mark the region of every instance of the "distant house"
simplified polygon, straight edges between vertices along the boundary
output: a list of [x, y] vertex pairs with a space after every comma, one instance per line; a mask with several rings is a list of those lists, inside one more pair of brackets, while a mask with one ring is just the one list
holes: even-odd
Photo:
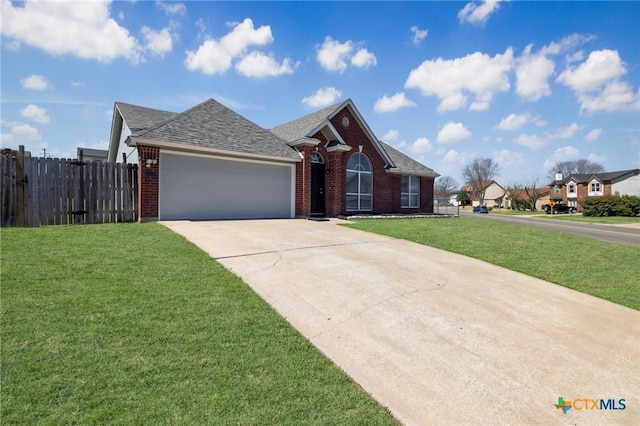
[[95, 161], [102, 162], [106, 162], [108, 155], [108, 150], [93, 149], [89, 148], [77, 147], [77, 157], [79, 160], [82, 156], [82, 160], [86, 162], [91, 162]]
[[[527, 193], [524, 189], [518, 189], [516, 190], [510, 189], [506, 191], [504, 203], [504, 207], [513, 208], [513, 200], [523, 200], [529, 203], [528, 206], [530, 206], [531, 197]], [[543, 187], [539, 188], [535, 188], [533, 193], [537, 198], [535, 205], [535, 210], [542, 210], [543, 206], [549, 203], [550, 199], [550, 191], [549, 187]]]
[[627, 170], [592, 174], [574, 174], [564, 177], [560, 174], [557, 174], [555, 180], [549, 184], [550, 191], [552, 200], [565, 203], [580, 210], [582, 210], [581, 201], [591, 197], [614, 195], [631, 195], [640, 196], [640, 169]]
[[[495, 181], [491, 181], [487, 187], [485, 191], [484, 200], [484, 204], [488, 207], [499, 208], [503, 207], [505, 193], [505, 189], [499, 184]], [[472, 206], [476, 206], [480, 205], [479, 196], [477, 192], [470, 185], [466, 185], [460, 189], [467, 192], [471, 200]]]

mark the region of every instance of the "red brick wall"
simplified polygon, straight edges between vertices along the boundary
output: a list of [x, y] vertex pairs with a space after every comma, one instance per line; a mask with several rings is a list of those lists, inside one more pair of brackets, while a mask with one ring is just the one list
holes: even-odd
[[[339, 151], [327, 152], [324, 146], [328, 141], [320, 131], [312, 136], [322, 142], [316, 147], [302, 147], [298, 149], [304, 154], [303, 162], [296, 165], [296, 216], [308, 216], [310, 212], [311, 165], [309, 159], [312, 152], [317, 150], [324, 159], [328, 173], [325, 177], [325, 197], [326, 215], [332, 217], [342, 214], [353, 214], [358, 212], [346, 210], [346, 166], [349, 159], [353, 154], [359, 152], [359, 145], [362, 145], [362, 153], [366, 155], [372, 163], [373, 171], [373, 206], [372, 213], [402, 213], [433, 212], [433, 178], [421, 178], [420, 208], [410, 209], [404, 209], [400, 207], [401, 197], [401, 175], [387, 173], [384, 169], [386, 163], [383, 159], [349, 110], [345, 108], [331, 119], [331, 123], [340, 134], [343, 139], [352, 149], [347, 152]], [[346, 116], [350, 123], [348, 128], [343, 127], [342, 120]]]
[[[140, 211], [139, 218], [140, 222], [151, 220], [157, 220], [158, 216], [159, 171], [160, 163], [159, 148], [145, 145], [138, 145], [138, 180], [139, 184], [138, 203]], [[151, 164], [147, 167], [147, 159], [156, 160], [155, 164]]]

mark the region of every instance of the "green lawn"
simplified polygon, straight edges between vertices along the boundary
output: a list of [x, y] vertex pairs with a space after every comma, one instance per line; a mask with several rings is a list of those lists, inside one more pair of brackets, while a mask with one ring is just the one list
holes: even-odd
[[359, 220], [348, 225], [358, 229], [401, 238], [479, 259], [555, 283], [623, 305], [640, 310], [640, 249], [531, 227], [470, 217], [455, 218], [387, 220], [381, 219]]
[[595, 217], [591, 216], [587, 217], [580, 215], [546, 215], [541, 216], [548, 219], [568, 221], [572, 221], [589, 223], [602, 224], [640, 224], [640, 217], [627, 217], [617, 216]]
[[115, 224], [111, 225], [63, 226], [25, 229], [14, 228], [1, 230], [1, 304], [0, 308], [1, 342], [1, 424], [112, 424], [116, 425], [281, 424], [396, 424], [395, 419], [307, 341], [239, 279], [194, 246], [159, 224]]

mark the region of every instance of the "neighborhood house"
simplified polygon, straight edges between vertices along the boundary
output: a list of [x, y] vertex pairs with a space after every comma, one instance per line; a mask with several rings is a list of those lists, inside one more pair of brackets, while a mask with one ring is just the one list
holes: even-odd
[[627, 195], [640, 196], [640, 169], [629, 170], [589, 174], [574, 174], [564, 177], [560, 174], [555, 175], [555, 179], [549, 186], [551, 194], [550, 198], [555, 201], [564, 203], [581, 211], [582, 209], [581, 202], [589, 197], [605, 196], [612, 195]]
[[114, 109], [108, 157], [109, 162], [124, 161], [138, 163], [139, 217], [141, 221], [158, 220], [237, 219], [254, 218], [281, 218], [348, 215], [362, 213], [433, 213], [433, 186], [437, 173], [377, 139], [350, 99], [269, 130], [262, 128], [214, 100], [210, 99], [182, 113], [176, 113], [116, 102]]

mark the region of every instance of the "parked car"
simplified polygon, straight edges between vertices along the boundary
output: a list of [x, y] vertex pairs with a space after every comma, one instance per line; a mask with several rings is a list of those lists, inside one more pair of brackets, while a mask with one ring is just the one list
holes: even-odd
[[573, 214], [577, 213], [577, 208], [568, 205], [563, 203], [557, 203], [552, 206], [548, 204], [544, 204], [543, 208], [546, 214]]
[[473, 213], [481, 213], [488, 214], [489, 212], [486, 206], [484, 205], [480, 205], [473, 208]]

